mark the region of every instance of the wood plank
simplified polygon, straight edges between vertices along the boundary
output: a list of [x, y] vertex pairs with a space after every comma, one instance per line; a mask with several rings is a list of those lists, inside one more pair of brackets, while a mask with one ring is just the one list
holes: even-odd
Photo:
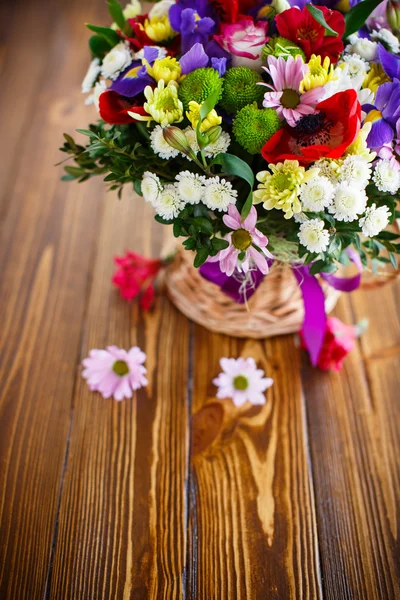
[[[0, 255], [2, 286], [0, 292], [2, 323], [0, 330], [0, 455], [0, 598], [43, 598], [53, 535], [53, 530], [68, 433], [73, 380], [85, 307], [86, 283], [89, 273], [99, 211], [95, 196], [85, 198], [84, 190], [69, 188], [59, 182], [60, 171], [53, 168], [56, 147], [65, 127], [72, 127], [85, 111], [75, 90], [81, 75], [81, 55], [84, 38], [76, 35], [73, 20], [74, 3], [61, 3], [53, 29], [51, 46], [47, 44], [48, 33], [46, 16], [35, 32], [39, 41], [33, 53], [39, 52], [48, 77], [41, 90], [39, 109], [32, 112], [23, 137], [16, 127], [15, 154], [19, 157], [8, 171], [10, 200], [8, 212], [4, 214]], [[31, 23], [20, 14], [19, 31], [28, 31]], [[75, 49], [66, 63], [62, 60], [67, 42]], [[13, 115], [12, 108], [2, 104], [2, 114]], [[8, 66], [13, 73], [13, 58], [20, 58], [10, 53]]]
[[139, 315], [136, 304], [130, 305], [120, 299], [110, 282], [113, 269], [112, 256], [129, 247], [137, 251], [157, 255], [164, 228], [153, 222], [153, 211], [141, 198], [127, 196], [119, 203], [115, 196], [107, 196], [99, 242], [99, 250], [93, 275], [82, 357], [93, 347], [103, 347], [111, 343], [127, 348], [136, 343], [147, 352], [150, 386], [136, 394], [134, 399], [120, 403], [90, 393], [78, 371], [67, 473], [64, 482], [53, 571], [47, 598], [58, 599], [96, 598], [169, 599], [182, 598], [185, 551], [185, 485], [187, 456], [187, 374], [189, 331], [188, 321], [173, 308], [166, 299], [159, 302], [155, 312], [144, 317]]
[[[193, 441], [190, 479], [191, 497], [188, 570], [189, 576], [188, 598], [211, 600], [285, 598], [316, 599], [322, 597], [318, 571], [318, 556], [312, 480], [308, 464], [307, 436], [297, 351], [292, 337], [273, 338], [262, 343], [254, 340], [245, 342], [210, 333], [196, 325], [194, 339]], [[253, 356], [266, 373], [275, 379], [275, 384], [268, 392], [266, 406], [236, 409], [231, 401], [216, 401], [212, 378], [220, 372], [219, 359], [223, 357]]]
[[[400, 557], [398, 536], [399, 500], [399, 437], [395, 427], [399, 425], [398, 402], [398, 372], [392, 370], [398, 357], [393, 357], [390, 363], [374, 361], [367, 380], [359, 347], [348, 356], [342, 373], [325, 373], [311, 368], [305, 357], [303, 363], [303, 378], [306, 400], [314, 480], [317, 491], [316, 498], [322, 574], [325, 598], [334, 600], [349, 599], [394, 599], [400, 597]], [[350, 298], [342, 298], [336, 312], [338, 317], [349, 324], [354, 320]], [[384, 318], [390, 322], [390, 313], [383, 318], [372, 303], [369, 310], [371, 321], [376, 317], [382, 323]], [[372, 383], [371, 391], [368, 386], [368, 378]], [[385, 336], [386, 328], [380, 335]], [[379, 347], [384, 342], [380, 338]]]

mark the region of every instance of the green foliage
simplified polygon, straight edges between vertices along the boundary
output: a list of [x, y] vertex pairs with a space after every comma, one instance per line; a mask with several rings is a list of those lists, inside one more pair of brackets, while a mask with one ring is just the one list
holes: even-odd
[[322, 11], [314, 5], [310, 4], [306, 4], [306, 8], [312, 16], [318, 23], [324, 27], [326, 34], [331, 36], [338, 37], [338, 33], [334, 30], [327, 24]]
[[223, 80], [215, 69], [211, 68], [201, 68], [193, 71], [187, 75], [180, 85], [178, 92], [179, 98], [182, 102], [185, 110], [189, 110], [189, 102], [193, 100], [199, 104], [205, 101], [211, 94], [216, 94], [217, 102], [221, 98], [223, 86]]
[[120, 4], [117, 0], [108, 0], [108, 6], [109, 12], [113, 20], [120, 29], [123, 30], [125, 26], [126, 21], [123, 12], [123, 10]]
[[343, 37], [347, 38], [351, 35], [356, 32], [364, 25], [366, 20], [376, 7], [380, 4], [382, 0], [363, 0], [360, 3], [355, 5], [345, 16], [346, 27], [345, 32]]
[[106, 54], [112, 49], [111, 43], [105, 38], [99, 35], [92, 35], [89, 40], [89, 47], [93, 56], [102, 60]]
[[233, 132], [236, 139], [243, 148], [251, 154], [259, 154], [263, 146], [281, 126], [281, 122], [275, 110], [271, 108], [262, 109], [258, 109], [257, 104], [253, 104], [246, 106], [239, 111], [233, 123]]
[[106, 40], [110, 45], [110, 47], [113, 47], [121, 41], [120, 37], [116, 31], [110, 28], [97, 26], [96, 25], [86, 24], [87, 28], [100, 36]]
[[290, 40], [280, 36], [275, 38], [271, 38], [268, 44], [263, 47], [262, 54], [262, 59], [267, 60], [268, 56], [272, 55], [276, 57], [282, 57], [286, 59], [290, 56], [296, 57], [296, 56], [300, 55], [305, 62], [306, 60], [305, 54], [301, 48]]
[[220, 104], [229, 114], [235, 114], [241, 109], [247, 105], [257, 101], [260, 106], [266, 89], [256, 83], [263, 81], [262, 77], [255, 71], [245, 66], [240, 66], [229, 69], [224, 76], [224, 84], [222, 96]]

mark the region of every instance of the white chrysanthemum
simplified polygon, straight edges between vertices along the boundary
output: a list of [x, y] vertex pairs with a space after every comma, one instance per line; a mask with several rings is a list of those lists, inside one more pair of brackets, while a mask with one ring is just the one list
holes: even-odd
[[327, 249], [329, 242], [329, 234], [328, 230], [324, 229], [324, 222], [320, 219], [313, 219], [301, 224], [298, 236], [301, 244], [310, 252], [319, 254]]
[[85, 94], [89, 93], [92, 89], [101, 71], [100, 61], [98, 58], [94, 58], [90, 64], [87, 72], [82, 82], [82, 93]]
[[105, 78], [116, 79], [121, 72], [131, 64], [132, 60], [132, 55], [128, 42], [119, 42], [104, 58], [102, 64], [102, 74]]
[[150, 135], [151, 146], [154, 152], [161, 157], [168, 160], [177, 156], [180, 152], [168, 144], [163, 135], [163, 128], [158, 124], [154, 129]]
[[370, 37], [374, 40], [378, 40], [385, 43], [390, 51], [394, 53], [398, 53], [400, 49], [399, 39], [387, 28], [382, 28], [372, 32]]
[[358, 186], [350, 185], [346, 182], [342, 182], [337, 186], [333, 203], [329, 208], [329, 212], [331, 212], [338, 221], [343, 221], [350, 222], [356, 219], [360, 214], [364, 212], [366, 204], [368, 199], [364, 190], [360, 190]]
[[181, 198], [185, 203], [196, 204], [202, 200], [204, 195], [206, 178], [202, 175], [196, 174], [186, 170], [178, 174], [176, 178], [178, 192]]
[[233, 189], [231, 183], [217, 176], [206, 180], [206, 184], [203, 201], [206, 206], [212, 210], [218, 210], [226, 212], [230, 204], [236, 203], [237, 191]]
[[363, 234], [368, 237], [373, 237], [377, 235], [386, 228], [389, 222], [390, 214], [391, 214], [387, 206], [381, 206], [376, 209], [376, 204], [372, 204], [372, 206], [367, 208], [363, 217], [359, 220], [359, 224], [362, 229]]
[[156, 213], [165, 219], [169, 220], [173, 219], [178, 216], [183, 209], [185, 204], [180, 197], [177, 190], [176, 186], [173, 184], [167, 184], [163, 189], [155, 206]]
[[306, 214], [302, 212], [298, 212], [300, 213], [295, 213], [293, 214], [293, 218], [295, 222], [301, 224], [306, 222], [310, 219], [306, 216]]
[[390, 160], [386, 159], [384, 160], [380, 160], [375, 166], [373, 177], [373, 181], [378, 189], [383, 192], [388, 192], [393, 194], [399, 189], [400, 185], [400, 171], [394, 168], [393, 167]]
[[351, 54], [357, 54], [363, 59], [369, 62], [373, 61], [376, 57], [378, 48], [377, 42], [372, 41], [367, 38], [362, 38], [358, 37], [348, 45], [345, 50]]
[[174, 5], [175, 4], [175, 0], [162, 0], [156, 4], [154, 4], [149, 13], [148, 17], [149, 19], [156, 18], [161, 18], [168, 15], [170, 7]]
[[[184, 131], [186, 137], [188, 141], [189, 145], [196, 155], [200, 150], [200, 149], [197, 142], [197, 138], [196, 131], [190, 126], [188, 126]], [[192, 160], [186, 156], [186, 155], [182, 155], [185, 156], [188, 160]]]
[[[327, 99], [339, 92], [345, 91], [351, 88], [356, 90], [357, 92], [361, 89], [365, 76], [365, 72], [361, 71], [356, 75], [350, 73], [350, 67], [347, 63], [343, 63], [334, 70], [335, 78], [327, 82], [324, 87], [325, 92], [320, 101]], [[352, 58], [356, 55], [348, 55], [349, 58]]]
[[100, 96], [103, 92], [107, 90], [107, 85], [105, 81], [106, 80], [100, 80], [94, 86], [92, 94], [86, 98], [85, 103], [86, 105], [90, 105], [93, 104], [96, 108], [99, 113], [99, 100]]
[[338, 183], [339, 176], [338, 172], [339, 168], [337, 163], [331, 160], [325, 159], [320, 159], [314, 163], [313, 167], [319, 168], [319, 176], [327, 178], [334, 185]]
[[357, 54], [351, 54], [343, 56], [343, 60], [348, 67], [348, 73], [352, 79], [358, 78], [361, 74], [364, 75], [370, 70], [370, 66], [368, 62], [359, 55]]
[[130, 2], [124, 7], [123, 12], [125, 19], [129, 19], [134, 18], [139, 15], [141, 14], [141, 4], [139, 0], [130, 0]]
[[333, 185], [329, 180], [329, 179], [323, 176], [317, 176], [317, 177], [304, 184], [301, 185], [300, 190], [300, 198], [302, 205], [303, 211], [319, 212], [323, 210], [331, 204], [334, 196], [335, 190]]
[[146, 202], [150, 202], [155, 208], [160, 198], [163, 187], [159, 178], [156, 174], [146, 171], [143, 175], [141, 183], [141, 188], [143, 196]]
[[218, 155], [219, 153], [223, 153], [227, 152], [229, 146], [231, 141], [230, 135], [226, 132], [222, 132], [219, 138], [214, 142], [210, 144], [205, 148], [204, 153], [206, 157], [212, 157]]
[[341, 181], [345, 181], [351, 185], [357, 186], [361, 189], [364, 189], [367, 185], [371, 176], [371, 167], [369, 163], [361, 157], [356, 155], [349, 155], [344, 160], [340, 168], [340, 177]]

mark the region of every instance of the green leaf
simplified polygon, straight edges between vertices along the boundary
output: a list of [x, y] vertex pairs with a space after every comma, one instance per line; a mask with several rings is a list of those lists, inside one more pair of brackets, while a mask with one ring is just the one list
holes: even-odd
[[179, 237], [181, 233], [182, 221], [179, 219], [178, 219], [174, 222], [173, 227], [173, 233], [174, 237]]
[[314, 263], [313, 264], [310, 269], [310, 274], [315, 275], [321, 272], [328, 273], [332, 273], [336, 271], [337, 267], [332, 263], [327, 263], [323, 260], [319, 260]]
[[237, 156], [227, 153], [221, 153], [214, 159], [213, 163], [221, 165], [224, 174], [233, 175], [239, 177], [248, 183], [250, 187], [250, 192], [242, 209], [241, 217], [244, 220], [251, 210], [252, 202], [252, 191], [254, 184], [254, 175], [252, 170], [248, 164]]
[[213, 231], [213, 227], [211, 221], [210, 222], [207, 218], [200, 216], [198, 217], [194, 217], [193, 219], [193, 223], [198, 231], [205, 233], [209, 235], [212, 235]]
[[398, 239], [400, 237], [400, 233], [396, 233], [387, 231], [382, 231], [376, 236], [378, 239], [385, 240], [389, 240], [389, 241]]
[[99, 35], [92, 35], [89, 40], [89, 47], [91, 51], [93, 56], [98, 58], [103, 59], [106, 54], [110, 51], [113, 46], [107, 39]]
[[79, 167], [70, 166], [66, 166], [65, 169], [65, 170], [67, 173], [75, 178], [84, 176], [85, 174], [86, 176], [86, 171], [83, 169]]
[[209, 255], [209, 250], [206, 248], [200, 248], [198, 250], [194, 260], [194, 265], [197, 269], [198, 268], [206, 261]]
[[241, 218], [243, 222], [249, 214], [252, 206], [253, 206], [253, 193], [251, 190], [242, 208], [241, 213]]
[[220, 90], [219, 89], [215, 89], [206, 99], [202, 104], [202, 105], [200, 109], [200, 119], [201, 121], [205, 119], [205, 118], [218, 102]]
[[89, 24], [86, 24], [87, 28], [101, 36], [105, 39], [110, 43], [112, 47], [118, 44], [121, 40], [117, 32], [113, 29]]
[[98, 137], [93, 131], [82, 129], [76, 129], [76, 132], [86, 136], [91, 137], [97, 138]]
[[362, 0], [360, 3], [355, 5], [345, 16], [346, 29], [343, 37], [347, 38], [351, 35], [356, 32], [364, 25], [366, 20], [376, 7], [380, 4], [382, 0]]
[[306, 7], [309, 12], [316, 21], [322, 26], [323, 26], [326, 31], [329, 35], [337, 37], [338, 36], [338, 32], [337, 32], [330, 27], [326, 22], [323, 13], [320, 9], [316, 7], [311, 4], [306, 4]]
[[155, 215], [154, 218], [156, 221], [162, 224], [166, 224], [168, 225], [174, 223], [172, 222], [174, 221], [165, 219], [159, 215]]
[[216, 253], [222, 250], [227, 248], [229, 246], [229, 242], [226, 240], [220, 238], [214, 237], [211, 241], [213, 251]]
[[124, 16], [123, 11], [121, 6], [117, 0], [108, 0], [108, 6], [109, 12], [113, 20], [120, 29], [123, 30], [126, 21]]
[[134, 180], [133, 185], [134, 185], [134, 189], [137, 194], [141, 196], [143, 196], [143, 195], [141, 187], [141, 180], [137, 179], [138, 180]]
[[396, 255], [391, 252], [389, 253], [390, 261], [391, 263], [395, 270], [396, 269], [397, 271], [398, 267], [398, 263]]

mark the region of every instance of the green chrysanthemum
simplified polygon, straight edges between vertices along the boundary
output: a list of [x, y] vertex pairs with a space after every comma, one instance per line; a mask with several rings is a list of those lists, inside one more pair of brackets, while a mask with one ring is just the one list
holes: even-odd
[[305, 62], [305, 55], [302, 49], [291, 41], [281, 36], [275, 38], [271, 38], [268, 44], [263, 48], [262, 53], [262, 59], [267, 60], [268, 56], [272, 55], [276, 57], [282, 57], [286, 59], [290, 56], [296, 57], [296, 56], [300, 55]]
[[224, 78], [224, 87], [220, 104], [229, 114], [235, 114], [245, 106], [254, 102], [261, 103], [265, 90], [256, 83], [263, 81], [261, 76], [255, 71], [245, 66], [239, 66], [228, 70]]
[[223, 80], [219, 76], [218, 71], [212, 68], [200, 68], [188, 74], [179, 86], [179, 98], [182, 102], [185, 110], [189, 110], [189, 102], [194, 101], [200, 104], [205, 101], [210, 94], [216, 90], [219, 90], [219, 99], [221, 98], [223, 86]]
[[256, 154], [260, 152], [263, 146], [272, 136], [280, 128], [281, 124], [279, 117], [274, 109], [269, 108], [263, 109], [258, 109], [256, 102], [243, 108], [239, 111], [233, 123], [233, 133], [238, 143], [247, 151], [251, 154]]

